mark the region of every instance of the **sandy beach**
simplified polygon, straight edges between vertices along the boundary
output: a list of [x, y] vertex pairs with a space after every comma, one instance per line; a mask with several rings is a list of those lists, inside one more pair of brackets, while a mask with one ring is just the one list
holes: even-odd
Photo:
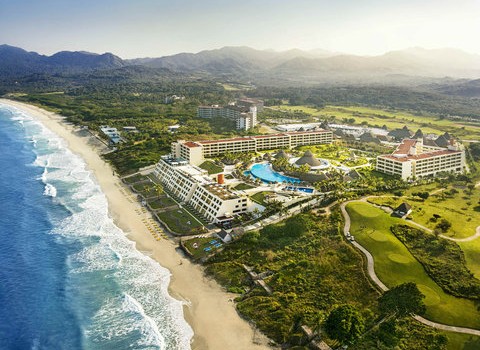
[[[140, 204], [135, 201], [131, 201], [125, 193], [126, 188], [117, 176], [113, 175], [112, 167], [100, 157], [98, 147], [91, 136], [82, 136], [75, 127], [64, 122], [63, 117], [31, 105], [10, 100], [0, 99], [0, 103], [20, 109], [39, 120], [48, 128], [67, 141], [69, 149], [83, 158], [107, 197], [109, 205], [109, 211], [116, 224], [125, 232], [130, 239], [136, 242], [137, 249], [150, 256], [171, 272], [171, 280], [169, 288], [170, 295], [186, 302], [184, 309], [185, 318], [194, 330], [192, 349], [197, 350], [227, 350], [231, 349], [240, 350], [250, 350], [271, 349], [266, 345], [267, 339], [254, 330], [252, 326], [239, 316], [231, 299], [236, 295], [227, 293], [214, 281], [205, 276], [201, 267], [192, 263], [176, 251], [177, 245], [172, 241], [167, 239], [155, 240], [142, 220], [150, 218], [150, 214], [139, 211]], [[260, 339], [262, 344], [256, 344]]]

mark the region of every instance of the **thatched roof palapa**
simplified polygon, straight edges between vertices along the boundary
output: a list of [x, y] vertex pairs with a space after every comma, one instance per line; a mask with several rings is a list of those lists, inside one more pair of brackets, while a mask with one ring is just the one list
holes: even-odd
[[295, 163], [297, 165], [302, 165], [306, 164], [312, 167], [319, 166], [321, 165], [321, 162], [316, 158], [314, 156], [310, 150], [307, 150], [302, 157], [298, 159]]
[[276, 160], [277, 159], [281, 159], [282, 158], [289, 159], [289, 157], [286, 152], [283, 149], [281, 150], [274, 156]]

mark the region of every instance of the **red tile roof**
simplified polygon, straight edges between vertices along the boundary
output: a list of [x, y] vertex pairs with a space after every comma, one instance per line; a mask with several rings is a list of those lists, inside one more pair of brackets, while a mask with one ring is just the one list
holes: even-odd
[[419, 160], [431, 158], [444, 155], [451, 154], [462, 153], [462, 151], [442, 150], [437, 150], [439, 151], [435, 151], [424, 153], [417, 155], [408, 155], [404, 157], [398, 157], [394, 155], [381, 155], [380, 157], [393, 160], [400, 162], [403, 162], [411, 160]]
[[404, 139], [402, 142], [393, 153], [394, 154], [409, 154], [411, 147], [413, 147], [416, 145], [417, 141], [418, 140], [410, 139]]
[[190, 141], [186, 142], [183, 144], [187, 147], [191, 148], [200, 147], [200, 145], [194, 142]]
[[198, 143], [202, 144], [206, 144], [223, 143], [230, 142], [249, 141], [254, 141], [250, 138], [234, 138], [230, 139], [225, 139], [215, 140], [199, 141]]

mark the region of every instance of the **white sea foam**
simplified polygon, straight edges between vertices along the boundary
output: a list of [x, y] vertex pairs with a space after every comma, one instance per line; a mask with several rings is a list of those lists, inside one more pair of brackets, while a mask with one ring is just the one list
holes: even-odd
[[42, 193], [46, 196], [55, 197], [57, 196], [57, 189], [51, 184], [47, 183], [45, 186], [44, 193]]
[[[193, 331], [183, 318], [183, 303], [171, 297], [167, 292], [171, 273], [152, 259], [136, 250], [135, 243], [127, 239], [123, 231], [118, 228], [108, 214], [108, 206], [106, 198], [82, 159], [70, 152], [63, 140], [29, 116], [14, 109], [12, 119], [23, 123], [27, 136], [34, 141], [37, 157], [32, 166], [44, 168], [42, 175], [39, 179], [45, 184], [45, 195], [56, 195], [58, 203], [75, 203], [70, 212], [51, 232], [58, 237], [76, 243], [80, 248], [67, 259], [72, 279], [82, 279], [86, 281], [94, 277], [114, 282], [115, 290], [104, 293], [96, 304], [93, 318], [86, 320], [85, 333], [87, 348], [107, 347], [111, 344], [122, 344], [122, 348], [189, 349]], [[71, 290], [78, 290], [96, 288], [103, 292], [101, 286], [77, 285], [71, 286]]]

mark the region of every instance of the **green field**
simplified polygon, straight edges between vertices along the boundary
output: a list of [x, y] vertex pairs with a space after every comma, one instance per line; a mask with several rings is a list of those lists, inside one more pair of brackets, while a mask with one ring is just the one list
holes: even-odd
[[168, 211], [162, 212], [157, 214], [160, 219], [172, 230], [176, 233], [182, 235], [186, 235], [194, 233], [195, 229], [199, 228], [203, 225], [196, 220], [193, 216], [183, 209], [175, 209]]
[[266, 195], [272, 192], [263, 191], [261, 192], [256, 193], [250, 197], [255, 202], [264, 206], [267, 206], [268, 204], [265, 200]]
[[364, 165], [368, 163], [368, 159], [360, 152], [354, 152], [348, 148], [340, 145], [336, 143], [324, 145], [316, 145], [302, 146], [297, 149], [302, 153], [308, 150], [310, 150], [316, 157], [321, 158], [328, 159], [332, 164], [337, 165], [342, 164], [349, 167], [352, 167]]
[[[216, 237], [198, 237], [200, 238], [195, 238], [184, 241], [184, 245], [189, 251], [194, 259], [199, 259], [204, 257], [217, 251], [218, 249], [223, 247], [223, 241]], [[219, 243], [222, 244], [222, 246], [218, 248], [214, 245]], [[205, 251], [204, 248], [210, 248], [209, 251]], [[209, 243], [215, 241], [215, 244]], [[196, 243], [196, 249], [195, 245]]]
[[[434, 214], [439, 215], [451, 222], [452, 227], [445, 235], [457, 238], [463, 238], [475, 235], [476, 229], [480, 224], [480, 215], [478, 211], [478, 204], [480, 201], [480, 189], [476, 188], [471, 192], [464, 193], [464, 189], [458, 189], [459, 192], [451, 196], [442, 197], [441, 192], [433, 195], [423, 202], [414, 201], [407, 197], [397, 197], [387, 196], [370, 198], [369, 201], [376, 204], [394, 207], [405, 201], [412, 205], [413, 210], [411, 216], [414, 221], [432, 229], [435, 227], [436, 223], [429, 220]], [[473, 274], [480, 279], [480, 237], [475, 240], [466, 242], [457, 242], [464, 252], [468, 267]], [[410, 195], [414, 192], [428, 191], [431, 192], [439, 188], [434, 184], [431, 184], [418, 187], [414, 187], [406, 191], [405, 195]]]
[[209, 174], [215, 174], [223, 172], [223, 168], [210, 161], [206, 161], [199, 166], [199, 167], [203, 169], [208, 171]]
[[441, 119], [431, 115], [415, 115], [411, 113], [402, 111], [393, 111], [374, 108], [355, 106], [350, 107], [342, 106], [327, 106], [323, 108], [314, 108], [307, 106], [298, 106], [282, 105], [280, 106], [273, 106], [274, 109], [292, 112], [297, 111], [303, 112], [319, 118], [335, 117], [336, 122], [343, 122], [348, 119], [354, 119], [356, 124], [360, 124], [364, 122], [372, 126], [381, 127], [385, 125], [390, 130], [408, 125], [409, 129], [415, 131], [420, 128], [425, 133], [434, 133], [438, 134], [446, 132], [450, 132], [463, 139], [479, 139], [480, 125], [474, 125], [446, 119]]
[[246, 190], [251, 189], [256, 187], [245, 183], [241, 183], [237, 185], [233, 188], [236, 190]]
[[[424, 201], [412, 200], [409, 196], [401, 197], [391, 197], [387, 196], [368, 199], [373, 203], [394, 207], [403, 202], [409, 203], [412, 207], [412, 211], [411, 216], [414, 221], [431, 229], [435, 228], [437, 222], [431, 220], [434, 214], [439, 215], [450, 222], [452, 226], [446, 235], [456, 238], [463, 238], [475, 235], [476, 227], [480, 225], [480, 215], [478, 209], [480, 198], [480, 190], [478, 187], [470, 193], [467, 189], [463, 188], [454, 189], [459, 192], [450, 194], [451, 187], [448, 189], [434, 194]], [[410, 196], [412, 192], [418, 192], [424, 190], [435, 190], [435, 184], [421, 187], [414, 187], [408, 190], [405, 194]]]
[[478, 239], [472, 241], [466, 242], [457, 242], [462, 249], [465, 255], [467, 266], [471, 272], [476, 276], [474, 277], [480, 278], [480, 238], [476, 238]]
[[172, 199], [166, 196], [162, 196], [158, 198], [157, 198], [154, 200], [148, 202], [148, 203], [151, 207], [151, 208], [155, 210], [164, 208], [176, 205], [176, 202]]
[[359, 243], [372, 253], [375, 263], [375, 270], [377, 275], [387, 286], [391, 287], [406, 282], [415, 282], [426, 297], [425, 302], [427, 309], [426, 317], [434, 321], [446, 324], [480, 329], [480, 312], [474, 302], [464, 299], [454, 297], [445, 293], [426, 273], [422, 266], [410, 253], [407, 249], [390, 231], [390, 226], [399, 223], [406, 223], [400, 219], [391, 217], [380, 209], [376, 208], [369, 204], [360, 202], [355, 202], [347, 205], [347, 210], [352, 220], [351, 231]]
[[456, 350], [475, 350], [480, 349], [480, 337], [465, 334], [449, 332], [441, 332], [446, 335], [448, 339], [447, 349]]

